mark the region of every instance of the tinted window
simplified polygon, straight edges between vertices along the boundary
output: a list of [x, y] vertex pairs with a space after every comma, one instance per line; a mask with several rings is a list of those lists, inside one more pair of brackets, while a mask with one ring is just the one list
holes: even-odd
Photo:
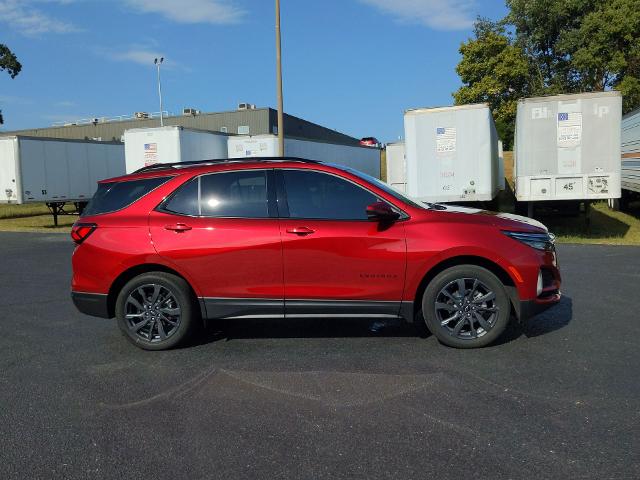
[[345, 168], [344, 166], [332, 165], [342, 169], [371, 183], [392, 196], [414, 207], [419, 208], [426, 209], [428, 203], [419, 201], [410, 197], [402, 192], [396, 190], [382, 181], [376, 178], [359, 171], [349, 168]]
[[93, 197], [84, 210], [82, 216], [87, 216], [113, 212], [128, 206], [168, 180], [173, 177], [158, 177], [158, 178], [106, 183], [101, 183]]
[[165, 203], [162, 208], [167, 211], [180, 214], [195, 216], [199, 216], [198, 195], [198, 179], [194, 179], [179, 187], [173, 195]]
[[332, 175], [317, 172], [300, 170], [283, 170], [288, 205], [291, 218], [305, 218], [351, 220], [367, 220], [366, 207], [378, 201], [375, 195], [360, 187], [348, 181]]
[[268, 210], [266, 171], [260, 170], [247, 170], [236, 172], [230, 172], [211, 174], [200, 177], [200, 193], [201, 197], [200, 204], [201, 215], [205, 216], [226, 217], [260, 218], [269, 217]]

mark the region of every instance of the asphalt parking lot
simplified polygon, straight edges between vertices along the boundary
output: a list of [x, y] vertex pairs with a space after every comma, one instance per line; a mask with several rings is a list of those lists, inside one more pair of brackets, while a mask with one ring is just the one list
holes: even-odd
[[640, 320], [640, 248], [560, 245], [559, 250], [565, 296], [562, 303], [522, 328], [512, 327], [500, 344], [480, 350], [462, 351], [441, 346], [433, 337], [420, 338], [411, 326], [391, 326], [378, 333], [370, 333], [369, 322], [349, 320], [227, 322], [197, 345], [168, 352], [142, 352], [124, 340], [114, 322], [77, 314], [69, 298], [71, 240], [65, 235], [1, 233], [0, 238], [0, 303], [3, 313], [0, 341], [0, 478], [118, 478], [189, 479], [396, 478], [568, 478], [619, 479], [640, 477]]

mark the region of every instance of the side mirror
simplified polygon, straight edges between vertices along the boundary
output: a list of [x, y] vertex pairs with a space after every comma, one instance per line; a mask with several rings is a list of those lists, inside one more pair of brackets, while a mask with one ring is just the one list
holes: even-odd
[[400, 214], [392, 209], [390, 205], [384, 202], [380, 201], [370, 205], [366, 207], [367, 218], [371, 221], [386, 222], [392, 222], [400, 218]]

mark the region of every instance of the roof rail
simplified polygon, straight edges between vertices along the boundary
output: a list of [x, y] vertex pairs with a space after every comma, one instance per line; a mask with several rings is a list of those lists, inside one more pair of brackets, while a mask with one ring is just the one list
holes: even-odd
[[306, 163], [323, 163], [316, 160], [312, 160], [296, 157], [248, 157], [246, 158], [216, 159], [168, 163], [157, 163], [143, 167], [133, 172], [133, 173], [137, 173], [163, 169], [172, 168], [178, 168], [203, 165], [211, 165], [229, 163], [241, 163], [264, 162], [288, 162], [290, 161]]

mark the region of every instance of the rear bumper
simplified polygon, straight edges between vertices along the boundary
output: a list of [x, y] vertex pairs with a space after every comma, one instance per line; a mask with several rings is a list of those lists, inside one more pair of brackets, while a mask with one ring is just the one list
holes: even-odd
[[77, 309], [82, 313], [88, 315], [105, 318], [110, 318], [108, 307], [108, 294], [102, 294], [79, 292], [72, 291], [71, 294], [72, 300]]
[[560, 292], [553, 295], [542, 299], [520, 301], [519, 306], [519, 313], [518, 317], [520, 321], [525, 321], [533, 317], [555, 305], [560, 302], [561, 296]]

